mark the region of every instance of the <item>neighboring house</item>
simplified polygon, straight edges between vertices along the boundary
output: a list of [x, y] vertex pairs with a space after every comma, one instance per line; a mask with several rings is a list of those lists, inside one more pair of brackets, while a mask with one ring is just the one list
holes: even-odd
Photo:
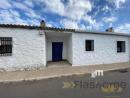
[[40, 26], [32, 26], [18, 25], [4, 24], [0, 24], [0, 68], [6, 69], [17, 68], [35, 68], [39, 67], [46, 66], [48, 61], [56, 61], [67, 60], [73, 66], [95, 65], [96, 64], [108, 64], [113, 63], [126, 62], [130, 61], [130, 35], [128, 34], [120, 33], [108, 32], [110, 31], [104, 32], [96, 32], [86, 31], [71, 29], [66, 29], [49, 27], [45, 27], [45, 23], [42, 21]]

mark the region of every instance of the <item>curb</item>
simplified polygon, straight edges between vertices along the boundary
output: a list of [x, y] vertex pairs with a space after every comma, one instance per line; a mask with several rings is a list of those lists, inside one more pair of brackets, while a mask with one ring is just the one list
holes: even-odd
[[[84, 73], [86, 72], [82, 73], [78, 73], [66, 74], [56, 75], [44, 77], [39, 77], [33, 78], [23, 79], [9, 80], [0, 81], [0, 84], [8, 84], [13, 83], [26, 82], [37, 81], [41, 80], [54, 78], [58, 78], [66, 76], [80, 75], [88, 74], [92, 74], [89, 72]], [[107, 72], [117, 70], [127, 69], [130, 68], [130, 66], [126, 67], [118, 68], [113, 68], [105, 70], [102, 71]], [[99, 68], [98, 70], [100, 70]]]

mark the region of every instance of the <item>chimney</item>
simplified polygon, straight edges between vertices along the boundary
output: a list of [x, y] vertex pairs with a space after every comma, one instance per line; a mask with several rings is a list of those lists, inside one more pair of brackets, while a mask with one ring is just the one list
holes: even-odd
[[40, 23], [40, 27], [43, 27], [41, 28], [46, 27], [45, 21], [43, 19]]
[[109, 27], [111, 28], [106, 29], [106, 32], [114, 32], [114, 31], [113, 27]]

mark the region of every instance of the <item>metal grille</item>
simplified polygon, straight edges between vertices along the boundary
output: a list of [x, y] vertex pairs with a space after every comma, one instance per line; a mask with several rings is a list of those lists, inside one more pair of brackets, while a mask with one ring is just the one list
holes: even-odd
[[11, 56], [12, 54], [12, 38], [10, 37], [0, 37], [0, 56]]

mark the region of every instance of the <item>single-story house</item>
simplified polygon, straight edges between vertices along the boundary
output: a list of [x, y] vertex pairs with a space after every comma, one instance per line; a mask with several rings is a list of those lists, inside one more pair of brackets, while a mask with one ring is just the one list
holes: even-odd
[[6, 69], [17, 68], [34, 68], [46, 66], [48, 61], [52, 61], [56, 62], [57, 61], [66, 60], [73, 66], [83, 66], [101, 64], [108, 64], [113, 63], [126, 62], [130, 61], [130, 36], [129, 34], [121, 33], [117, 33], [109, 31], [101, 32], [90, 31], [71, 29], [56, 28], [50, 27], [46, 27], [44, 21], [42, 21], [40, 26], [15, 25], [9, 24], [0, 24], [0, 68]]

